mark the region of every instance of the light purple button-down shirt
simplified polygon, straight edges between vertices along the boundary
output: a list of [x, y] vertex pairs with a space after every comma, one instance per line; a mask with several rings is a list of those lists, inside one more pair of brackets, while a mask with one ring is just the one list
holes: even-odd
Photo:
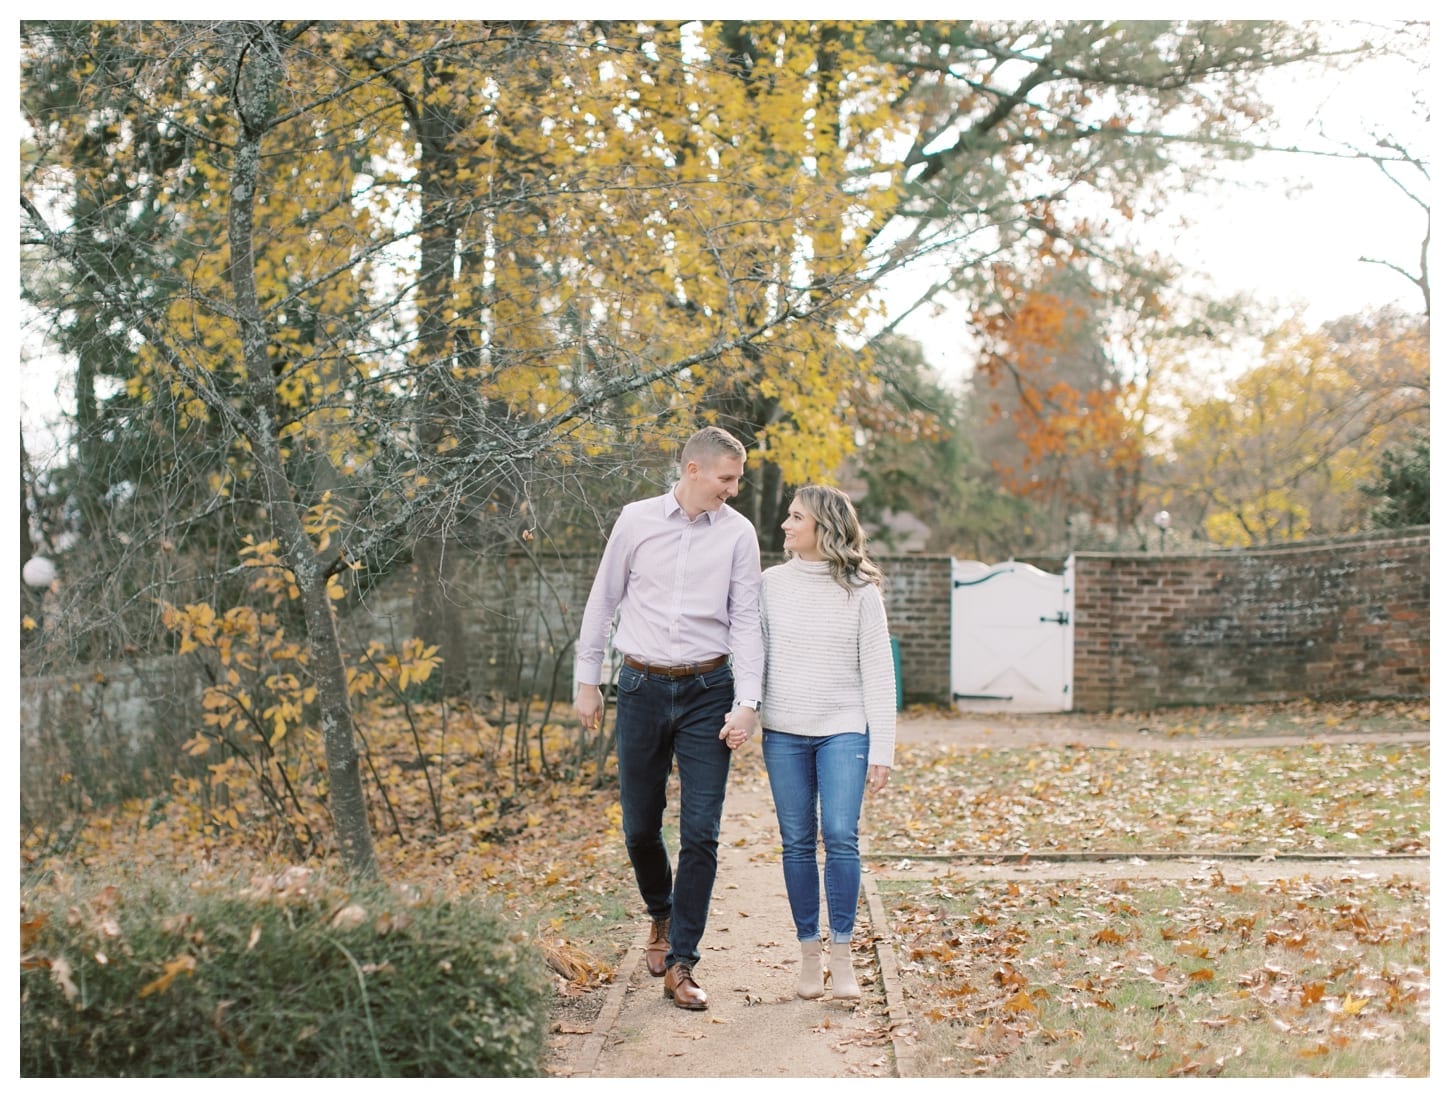
[[727, 654], [733, 655], [736, 699], [760, 700], [763, 668], [763, 645], [759, 614], [760, 560], [755, 530], [748, 520], [728, 506], [703, 512], [690, 522], [673, 492], [625, 505], [611, 532], [584, 611], [575, 667], [576, 683], [599, 684], [611, 621], [619, 610], [613, 645], [620, 653], [651, 664], [672, 665], [701, 662]]

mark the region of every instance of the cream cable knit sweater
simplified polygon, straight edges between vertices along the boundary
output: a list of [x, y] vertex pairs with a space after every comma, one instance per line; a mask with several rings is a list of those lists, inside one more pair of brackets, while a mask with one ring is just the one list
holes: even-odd
[[793, 559], [763, 571], [760, 606], [766, 656], [761, 718], [763, 728], [800, 735], [821, 736], [844, 732], [869, 731], [869, 765], [892, 766], [896, 728], [895, 677], [883, 599], [877, 586], [867, 585], [847, 592], [831, 577], [828, 563]]

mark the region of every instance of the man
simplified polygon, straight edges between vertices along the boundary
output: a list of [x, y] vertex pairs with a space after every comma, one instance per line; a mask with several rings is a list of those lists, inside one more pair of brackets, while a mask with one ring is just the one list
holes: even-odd
[[[705, 1010], [709, 999], [694, 977], [717, 866], [717, 843], [731, 752], [757, 730], [764, 657], [759, 617], [760, 561], [754, 526], [726, 503], [738, 493], [746, 456], [742, 443], [720, 428], [708, 427], [691, 436], [682, 451], [679, 480], [668, 494], [626, 504], [613, 527], [584, 612], [576, 663], [576, 711], [586, 730], [600, 727], [603, 706], [599, 683], [610, 624], [618, 610], [613, 644], [623, 659], [616, 686], [616, 736], [621, 804], [626, 846], [650, 921], [646, 960], [651, 975], [664, 977], [664, 994], [682, 1009]], [[679, 855], [674, 877], [662, 834], [662, 821], [672, 760], [680, 775]]]

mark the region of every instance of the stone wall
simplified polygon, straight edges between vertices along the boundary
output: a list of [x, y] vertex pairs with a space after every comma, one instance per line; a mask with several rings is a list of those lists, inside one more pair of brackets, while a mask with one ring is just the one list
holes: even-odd
[[1079, 710], [1144, 709], [1172, 705], [1289, 700], [1297, 698], [1383, 698], [1429, 695], [1429, 534], [1417, 532], [1398, 537], [1344, 539], [1271, 548], [1192, 555], [1080, 553], [1074, 557], [1074, 705]]
[[162, 657], [92, 666], [68, 675], [22, 678], [19, 688], [20, 797], [23, 820], [45, 818], [84, 806], [85, 799], [122, 799], [149, 793], [188, 760], [181, 746], [200, 726], [202, 683], [198, 666], [190, 657]]

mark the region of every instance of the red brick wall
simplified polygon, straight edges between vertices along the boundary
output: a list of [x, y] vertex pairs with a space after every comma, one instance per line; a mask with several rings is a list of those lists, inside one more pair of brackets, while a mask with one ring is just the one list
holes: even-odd
[[952, 593], [951, 556], [911, 554], [875, 558], [885, 576], [885, 598], [889, 629], [900, 650], [903, 701], [944, 704], [951, 700], [950, 625]]
[[1429, 535], [1418, 533], [1395, 538], [1355, 539], [1199, 555], [1082, 553], [1074, 556], [1074, 705], [1077, 710], [1143, 709], [1161, 706], [1321, 698], [1421, 697], [1429, 694]]

